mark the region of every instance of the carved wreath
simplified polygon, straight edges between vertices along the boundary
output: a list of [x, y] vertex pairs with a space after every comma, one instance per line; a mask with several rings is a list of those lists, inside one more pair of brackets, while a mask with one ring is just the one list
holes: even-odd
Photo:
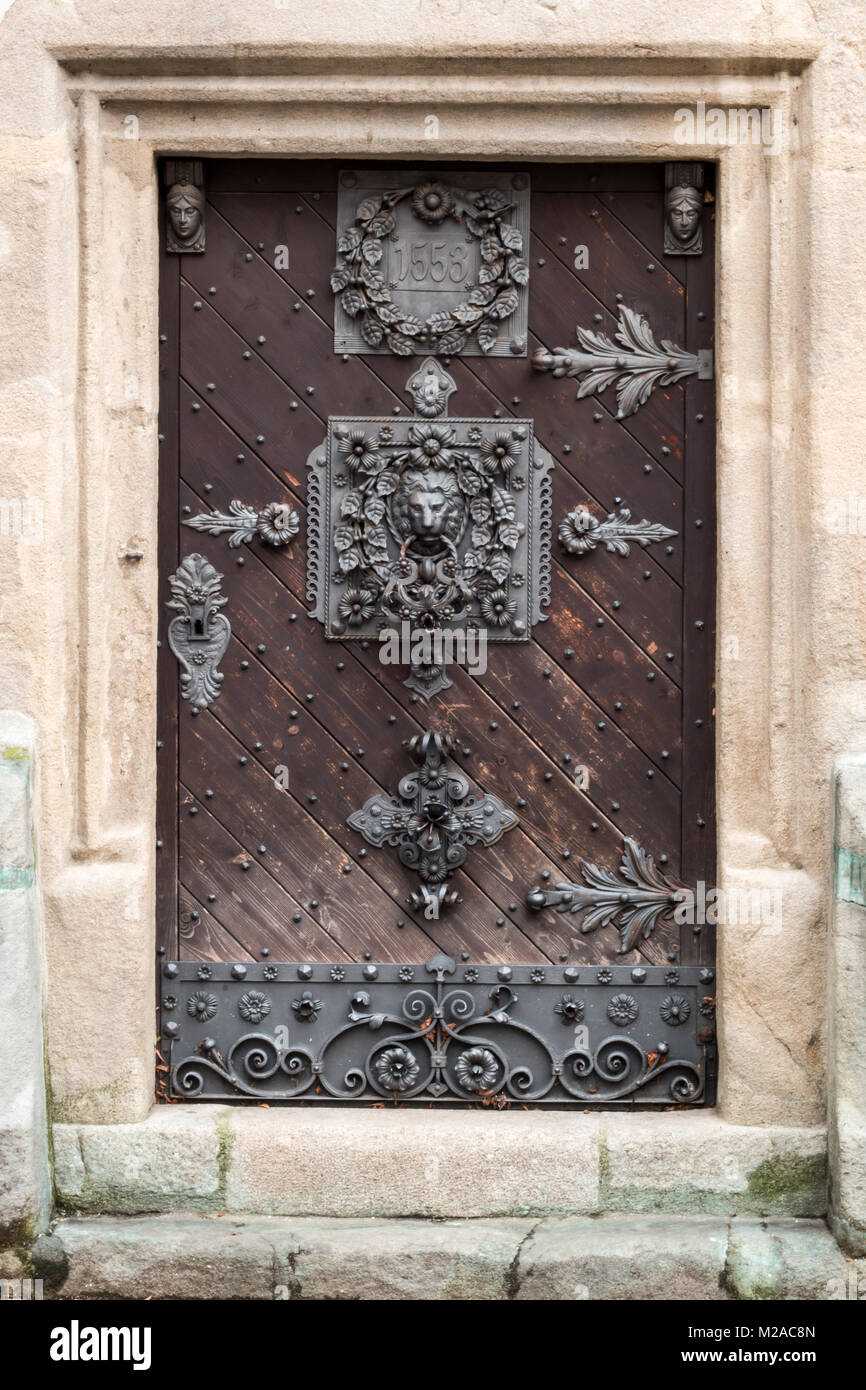
[[[348, 317], [360, 319], [360, 334], [372, 348], [385, 343], [394, 354], [411, 357], [422, 345], [446, 356], [460, 353], [473, 333], [482, 352], [490, 353], [500, 336], [497, 324], [511, 316], [518, 307], [518, 287], [528, 284], [529, 272], [520, 229], [503, 219], [514, 204], [498, 189], [486, 189], [467, 197], [437, 181], [366, 197], [358, 207], [354, 221], [337, 240], [340, 257], [329, 281]], [[479, 241], [482, 267], [465, 300], [453, 309], [436, 311], [424, 321], [396, 306], [379, 266], [383, 257], [382, 240], [396, 230], [395, 206], [408, 197], [414, 214], [431, 226], [451, 217]]]
[[[478, 425], [469, 425], [465, 440], [459, 439], [454, 423], [411, 423], [406, 446], [393, 444], [393, 428], [385, 423], [374, 436], [360, 429], [336, 429], [338, 450], [350, 471], [333, 536], [339, 567], [334, 581], [349, 584], [339, 602], [340, 617], [350, 630], [363, 625], [375, 616], [384, 588], [400, 574], [401, 566], [413, 567], [407, 555], [394, 562], [389, 554], [388, 533], [405, 549], [410, 536], [401, 503], [406, 484], [419, 474], [437, 478], [437, 486], [449, 494], [451, 512], [445, 538], [452, 557], [444, 563], [457, 588], [468, 598], [477, 598], [486, 626], [520, 632], [523, 628], [506, 585], [519, 586], [525, 578], [512, 572], [513, 553], [523, 532], [511, 490], [527, 485], [524, 476], [511, 477], [512, 469], [523, 454], [527, 434], [523, 425], [487, 433]], [[470, 547], [457, 560], [457, 544], [470, 526]], [[447, 620], [449, 613], [437, 607], [438, 620]]]

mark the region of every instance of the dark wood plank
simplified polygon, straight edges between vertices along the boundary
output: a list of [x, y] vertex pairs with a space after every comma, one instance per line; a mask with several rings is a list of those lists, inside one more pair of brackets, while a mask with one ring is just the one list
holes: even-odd
[[155, 836], [157, 845], [156, 866], [156, 946], [163, 949], [169, 958], [176, 956], [178, 947], [178, 846], [177, 842], [178, 732], [179, 687], [177, 666], [167, 648], [166, 631], [172, 612], [164, 607], [170, 592], [165, 578], [176, 570], [180, 558], [178, 504], [179, 470], [179, 258], [166, 254], [164, 224], [160, 225], [159, 353], [160, 398], [159, 402], [158, 523], [157, 545], [159, 581], [157, 628], [162, 649], [157, 672], [157, 798]]
[[[208, 162], [208, 249], [204, 257], [166, 258], [175, 293], [164, 346], [181, 383], [162, 392], [175, 435], [162, 454], [161, 522], [174, 558], [159, 557], [162, 576], [178, 563], [178, 507], [225, 510], [234, 496], [250, 503], [290, 500], [301, 515], [302, 533], [286, 551], [254, 545], [231, 552], [224, 541], [180, 527], [180, 554], [201, 549], [223, 574], [234, 638], [224, 661], [225, 685], [212, 711], [195, 719], [181, 709], [181, 949], [192, 959], [218, 959], [220, 952], [316, 959], [419, 959], [439, 948], [485, 960], [621, 960], [612, 929], [584, 936], [570, 917], [525, 909], [525, 889], [541, 872], [568, 878], [581, 856], [614, 868], [622, 834], [632, 834], [676, 872], [711, 878], [715, 828], [712, 800], [713, 484], [711, 382], [660, 389], [635, 417], [617, 422], [615, 392], [577, 402], [575, 382], [532, 373], [527, 359], [466, 359], [446, 363], [458, 384], [454, 415], [534, 417], [536, 434], [555, 457], [554, 524], [578, 502], [599, 514], [620, 505], [678, 531], [670, 543], [620, 557], [603, 551], [575, 560], [554, 548], [553, 604], [530, 644], [493, 645], [485, 675], [454, 671], [452, 687], [428, 708], [402, 686], [403, 671], [379, 665], [376, 644], [330, 643], [304, 612], [306, 455], [323, 440], [327, 415], [404, 413], [411, 360], [334, 356], [329, 276], [334, 257], [337, 163], [277, 160]], [[573, 342], [575, 322], [612, 333], [619, 301], [646, 312], [657, 340], [668, 335], [692, 350], [710, 342], [713, 258], [661, 258], [663, 166], [534, 166], [530, 309], [531, 346]], [[344, 819], [375, 788], [391, 790], [406, 767], [402, 741], [422, 727], [441, 727], [457, 738], [457, 760], [475, 789], [491, 790], [519, 809], [522, 824], [491, 849], [476, 852], [455, 880], [464, 900], [442, 923], [419, 922], [403, 904], [412, 879], [390, 851], [365, 850]], [[160, 730], [170, 727], [178, 670], [167, 658], [160, 674]], [[662, 930], [643, 949], [643, 959], [665, 961], [677, 934]], [[695, 939], [686, 928], [683, 957], [708, 959], [709, 936]], [[272, 768], [283, 759], [293, 775], [288, 793], [275, 786]], [[589, 270], [574, 269], [573, 245], [589, 246]], [[573, 767], [590, 768], [589, 788], [575, 786]], [[288, 247], [289, 267], [276, 269], [274, 247]], [[177, 912], [160, 905], [161, 919], [176, 931]], [[177, 824], [175, 765], [170, 820]]]
[[[179, 946], [178, 959], [189, 961], [211, 962], [228, 960], [251, 961], [255, 958], [208, 910], [185, 886], [181, 885], [179, 891]], [[164, 994], [168, 992], [166, 984], [163, 979], [160, 986]]]

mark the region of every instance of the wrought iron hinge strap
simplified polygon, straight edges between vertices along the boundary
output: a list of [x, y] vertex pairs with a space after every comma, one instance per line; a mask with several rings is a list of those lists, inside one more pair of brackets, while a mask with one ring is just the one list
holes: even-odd
[[579, 348], [556, 347], [552, 352], [542, 347], [537, 349], [532, 360], [533, 369], [558, 376], [583, 377], [577, 392], [577, 399], [602, 392], [616, 382], [618, 408], [616, 418], [621, 419], [633, 414], [647, 401], [656, 386], [673, 384], [690, 375], [706, 380], [713, 377], [713, 354], [711, 348], [690, 353], [665, 339], [658, 346], [645, 316], [621, 304], [615, 343], [605, 334], [577, 326], [576, 331]]

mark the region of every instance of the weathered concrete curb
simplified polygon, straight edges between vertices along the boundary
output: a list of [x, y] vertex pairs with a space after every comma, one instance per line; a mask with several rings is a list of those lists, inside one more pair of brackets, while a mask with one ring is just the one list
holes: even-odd
[[823, 1221], [766, 1221], [674, 1216], [479, 1220], [441, 1222], [167, 1215], [144, 1218], [63, 1219], [34, 1245], [34, 1270], [53, 1299], [185, 1299], [418, 1300], [709, 1300], [746, 1299], [826, 1300], [850, 1297], [860, 1270], [842, 1254]]
[[63, 1213], [242, 1212], [288, 1216], [470, 1218], [643, 1212], [818, 1217], [826, 1213], [825, 1135], [823, 1130], [729, 1125], [709, 1111], [677, 1114], [674, 1127], [668, 1114], [578, 1114], [515, 1111], [508, 1113], [339, 1109], [271, 1109], [189, 1105], [158, 1107], [138, 1125], [56, 1125], [54, 1131], [57, 1194]]
[[0, 1020], [0, 1247], [26, 1247], [50, 1217], [51, 1195], [43, 1045], [41, 920], [35, 885], [32, 807], [35, 726], [25, 715], [0, 710]]

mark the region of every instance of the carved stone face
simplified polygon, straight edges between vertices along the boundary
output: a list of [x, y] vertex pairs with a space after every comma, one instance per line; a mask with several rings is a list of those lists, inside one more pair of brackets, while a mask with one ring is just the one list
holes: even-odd
[[183, 185], [176, 185], [170, 190], [167, 200], [168, 211], [173, 233], [178, 242], [184, 245], [189, 245], [197, 239], [202, 225], [202, 205], [197, 189]]
[[702, 200], [699, 190], [693, 187], [679, 186], [671, 189], [666, 199], [668, 224], [672, 233], [677, 240], [684, 243], [692, 239], [698, 227]]
[[396, 531], [404, 539], [415, 538], [427, 548], [444, 538], [456, 543], [464, 528], [464, 504], [453, 474], [444, 470], [410, 470], [404, 474], [392, 500], [392, 513]]

